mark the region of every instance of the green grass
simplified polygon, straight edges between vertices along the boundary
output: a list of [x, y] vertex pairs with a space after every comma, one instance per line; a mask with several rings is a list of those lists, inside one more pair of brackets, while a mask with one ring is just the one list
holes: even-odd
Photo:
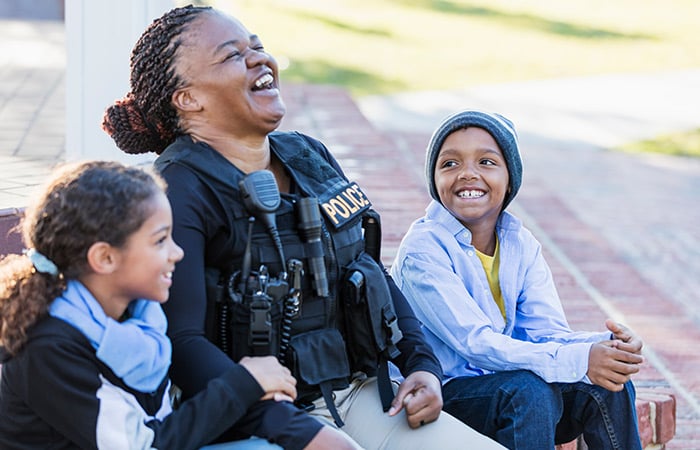
[[620, 147], [619, 150], [634, 152], [649, 152], [666, 154], [680, 156], [686, 156], [700, 158], [700, 128], [685, 132], [662, 135], [652, 139], [629, 143]]
[[209, 0], [208, 2], [237, 16], [253, 32], [259, 34], [268, 50], [287, 66], [283, 74], [284, 80], [337, 84], [346, 87], [356, 96], [411, 90], [444, 89], [466, 87], [479, 84], [586, 75], [700, 67], [700, 39], [697, 31], [697, 19], [700, 15], [700, 3], [695, 0], [546, 0], [491, 0], [487, 1], [447, 0]]
[[[700, 34], [697, 30], [700, 2], [696, 0], [488, 0], [200, 0], [235, 15], [254, 33], [259, 34], [268, 51], [275, 56], [284, 68], [281, 76], [285, 81], [342, 85], [356, 97], [405, 91], [463, 88], [483, 84], [590, 75], [683, 69], [700, 67]], [[657, 148], [652, 144], [640, 145], [633, 148]]]

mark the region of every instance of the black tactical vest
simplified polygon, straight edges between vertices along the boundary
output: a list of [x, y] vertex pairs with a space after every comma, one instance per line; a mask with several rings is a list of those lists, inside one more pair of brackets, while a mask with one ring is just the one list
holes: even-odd
[[[371, 209], [371, 204], [357, 184], [347, 181], [318, 152], [303, 135], [296, 133], [271, 133], [271, 150], [282, 162], [293, 181], [294, 194], [282, 194], [281, 202], [274, 215], [285, 261], [281, 260], [280, 253], [267, 227], [246, 208], [238, 183], [246, 176], [235, 167], [222, 161], [221, 155], [207, 147], [174, 151], [174, 145], [161, 155], [155, 165], [182, 164], [195, 171], [200, 179], [212, 189], [226, 212], [235, 237], [230, 261], [218, 267], [207, 268], [207, 336], [235, 361], [244, 356], [276, 355], [297, 377], [298, 403], [307, 405], [322, 394], [338, 424], [343, 425], [332, 404], [332, 390], [346, 387], [353, 373], [361, 371], [370, 376], [380, 375], [380, 393], [386, 411], [392, 397], [386, 361], [398, 355], [396, 344], [401, 337], [384, 271], [377, 262], [380, 255], [366, 254], [363, 223], [378, 226], [378, 216]], [[307, 197], [317, 204], [322, 218], [319, 242], [310, 243], [299, 213], [301, 199]], [[328, 289], [319, 289], [311, 270], [313, 257], [322, 262]], [[374, 229], [372, 248], [379, 248], [380, 232]]]

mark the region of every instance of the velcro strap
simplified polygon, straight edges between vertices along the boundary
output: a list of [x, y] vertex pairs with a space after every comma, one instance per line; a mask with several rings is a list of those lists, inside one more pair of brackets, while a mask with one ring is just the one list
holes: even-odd
[[386, 412], [390, 409], [391, 403], [394, 397], [394, 394], [391, 381], [389, 375], [388, 360], [382, 357], [379, 364], [377, 376], [377, 383], [379, 394], [381, 400], [383, 411]]
[[337, 410], [333, 397], [332, 383], [329, 381], [323, 382], [319, 385], [324, 399], [327, 407], [337, 426], [340, 428], [344, 426], [344, 423], [341, 418]]

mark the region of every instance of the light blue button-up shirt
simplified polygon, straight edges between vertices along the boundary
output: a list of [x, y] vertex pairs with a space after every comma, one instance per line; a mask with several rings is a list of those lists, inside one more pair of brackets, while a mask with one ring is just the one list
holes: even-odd
[[402, 241], [391, 271], [394, 279], [407, 298], [423, 326], [424, 331], [443, 367], [445, 382], [454, 377], [482, 375], [498, 371], [525, 369], [534, 372], [548, 382], [590, 382], [587, 376], [589, 351], [593, 343], [610, 339], [610, 332], [574, 332], [569, 328], [550, 270], [541, 252], [541, 245], [516, 217], [507, 212], [502, 213], [496, 226], [500, 249], [499, 279], [505, 306], [505, 322], [493, 297], [482, 265], [471, 243], [471, 233], [438, 202], [432, 201], [424, 217], [414, 222]]

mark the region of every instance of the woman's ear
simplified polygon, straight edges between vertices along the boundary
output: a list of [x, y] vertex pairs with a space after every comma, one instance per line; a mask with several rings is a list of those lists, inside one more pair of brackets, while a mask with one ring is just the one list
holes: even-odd
[[87, 262], [92, 271], [99, 274], [108, 274], [114, 272], [118, 266], [119, 260], [117, 249], [106, 242], [98, 241], [91, 245], [87, 253]]
[[189, 88], [180, 88], [175, 91], [172, 95], [172, 103], [176, 109], [183, 111], [189, 112], [200, 111], [202, 108], [200, 104], [197, 99]]

